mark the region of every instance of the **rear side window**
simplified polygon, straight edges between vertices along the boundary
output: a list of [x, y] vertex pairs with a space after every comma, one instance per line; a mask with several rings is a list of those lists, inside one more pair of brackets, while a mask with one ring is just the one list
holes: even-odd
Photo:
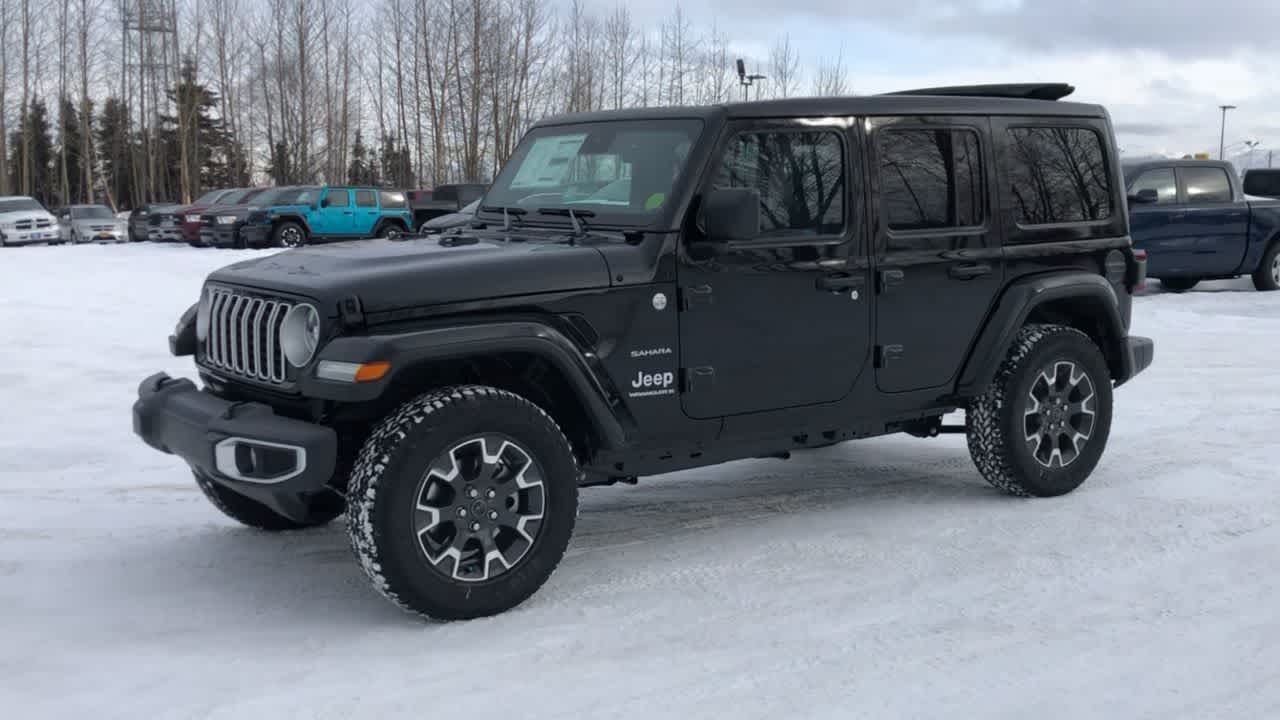
[[966, 130], [945, 129], [941, 130], [887, 130], [880, 133], [879, 169], [883, 210], [889, 230], [902, 231], [930, 230], [981, 225], [984, 220], [984, 200], [979, 141], [976, 133]]
[[330, 207], [347, 207], [350, 205], [349, 192], [345, 189], [332, 189], [327, 191], [325, 198]]
[[1135, 195], [1144, 190], [1152, 190], [1156, 192], [1157, 198], [1156, 204], [1172, 204], [1177, 202], [1177, 184], [1175, 172], [1172, 168], [1161, 168], [1144, 171], [1133, 181], [1128, 191], [1130, 195]]
[[759, 131], [742, 133], [731, 140], [719, 167], [713, 184], [717, 187], [747, 188], [758, 191], [760, 197], [761, 235], [836, 235], [844, 229], [845, 167], [843, 145], [839, 135], [825, 131]]
[[381, 207], [385, 209], [402, 209], [407, 207], [407, 199], [405, 193], [393, 191], [380, 191], [380, 195]]
[[1232, 198], [1231, 186], [1226, 171], [1217, 167], [1185, 167], [1180, 169], [1188, 203], [1220, 203], [1231, 202]]
[[355, 195], [356, 207], [376, 207], [376, 198], [375, 193], [371, 190], [356, 190]]
[[1015, 220], [1021, 225], [1041, 225], [1067, 223], [1089, 223], [1108, 219], [1112, 213], [1111, 191], [1108, 176], [1108, 165], [1099, 134], [1088, 128], [1054, 127], [1015, 127], [1008, 130], [1009, 145], [1004, 158], [1005, 181], [1008, 185]]

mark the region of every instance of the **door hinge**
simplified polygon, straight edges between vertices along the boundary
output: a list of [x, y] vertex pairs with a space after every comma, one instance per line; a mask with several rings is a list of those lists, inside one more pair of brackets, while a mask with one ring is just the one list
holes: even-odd
[[713, 366], [701, 366], [700, 367], [681, 369], [682, 383], [682, 392], [688, 393], [697, 390], [704, 390], [713, 387], [715, 383], [715, 371]]
[[900, 360], [904, 354], [904, 349], [902, 345], [887, 345], [883, 346], [876, 346], [875, 357], [875, 366], [878, 368], [883, 368], [887, 366], [890, 361]]
[[713, 304], [713, 288], [709, 285], [704, 284], [680, 288], [679, 293], [681, 310], [689, 310], [698, 305], [708, 305]]

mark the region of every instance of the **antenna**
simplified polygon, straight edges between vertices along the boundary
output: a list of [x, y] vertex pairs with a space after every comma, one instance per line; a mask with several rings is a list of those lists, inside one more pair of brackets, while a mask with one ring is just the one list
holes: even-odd
[[[753, 85], [756, 80], [761, 80], [766, 79], [766, 75], [758, 74], [747, 75], [746, 70], [745, 61], [741, 58], [736, 59], [736, 67], [740, 83], [743, 89], [743, 101], [748, 100], [748, 89]], [[757, 89], [757, 99], [759, 94]]]

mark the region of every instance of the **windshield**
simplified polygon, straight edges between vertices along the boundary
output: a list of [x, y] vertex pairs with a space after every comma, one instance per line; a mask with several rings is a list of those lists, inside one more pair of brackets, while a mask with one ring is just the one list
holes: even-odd
[[250, 189], [248, 190], [237, 190], [229, 193], [223, 196], [216, 201], [215, 205], [233, 205], [238, 204], [243, 200], [257, 193], [257, 189]]
[[653, 221], [669, 198], [691, 148], [701, 130], [701, 120], [615, 121], [539, 128], [528, 133], [484, 197], [483, 206], [526, 209], [529, 219], [569, 222], [567, 218], [538, 217], [538, 209], [589, 210], [593, 216], [592, 224], [646, 224]]
[[303, 205], [310, 204], [315, 195], [316, 187], [293, 187], [291, 188], [282, 188], [264, 198], [257, 204], [265, 206], [296, 205]]
[[206, 193], [195, 200], [192, 204], [196, 206], [209, 205], [215, 202], [219, 196], [228, 191], [225, 190], [214, 190]]
[[17, 199], [0, 200], [0, 213], [7, 213], [21, 211], [40, 211], [44, 209], [39, 203], [32, 199], [26, 198], [21, 198]]
[[70, 210], [71, 217], [78, 220], [83, 219], [113, 219], [113, 215], [109, 209], [104, 206], [93, 206], [89, 207], [75, 207]]

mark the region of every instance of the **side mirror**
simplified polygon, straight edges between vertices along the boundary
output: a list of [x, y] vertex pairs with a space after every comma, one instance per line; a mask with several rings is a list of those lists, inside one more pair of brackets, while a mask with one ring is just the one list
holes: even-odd
[[1129, 202], [1140, 204], [1152, 204], [1157, 203], [1159, 199], [1158, 192], [1154, 189], [1146, 188], [1128, 196]]
[[744, 188], [721, 188], [709, 191], [704, 198], [701, 211], [704, 232], [710, 243], [716, 246], [726, 246], [732, 243], [753, 240], [760, 234], [760, 200], [758, 191]]
[[318, 202], [318, 207], [321, 209], [329, 207], [329, 202], [327, 197], [322, 197]]

